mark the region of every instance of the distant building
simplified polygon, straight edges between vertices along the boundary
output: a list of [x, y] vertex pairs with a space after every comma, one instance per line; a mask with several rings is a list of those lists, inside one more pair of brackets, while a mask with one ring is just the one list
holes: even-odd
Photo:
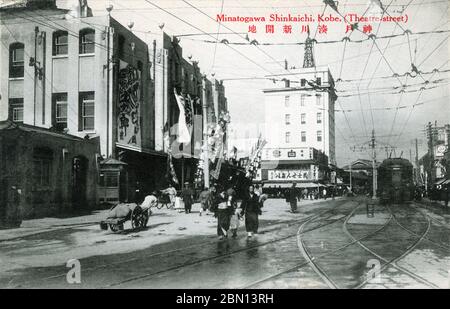
[[[305, 68], [297, 69], [291, 69], [288, 73], [277, 75], [271, 75], [266, 87], [263, 91], [265, 98], [265, 121], [266, 131], [265, 138], [269, 144], [263, 149], [262, 166], [262, 180], [268, 182], [279, 181], [300, 183], [300, 187], [312, 187], [319, 183], [325, 183], [330, 181], [330, 166], [336, 164], [335, 147], [335, 111], [334, 106], [336, 98], [333, 77], [327, 67], [316, 67], [313, 60], [305, 64]], [[308, 49], [306, 49], [304, 58], [308, 57]]]
[[439, 127], [436, 122], [435, 124], [428, 123], [426, 131], [427, 131], [427, 138], [428, 152], [419, 161], [419, 170], [420, 180], [423, 185], [430, 187], [436, 184], [438, 185], [446, 180], [450, 179], [450, 123]]
[[335, 103], [336, 97], [333, 78], [327, 67], [315, 67], [311, 68], [292, 69], [290, 74], [269, 76], [276, 82], [268, 82], [267, 87], [263, 90], [265, 97], [265, 123], [267, 128], [265, 137], [269, 148], [282, 148], [311, 147], [323, 152], [329, 159], [331, 164], [336, 164], [335, 147]]

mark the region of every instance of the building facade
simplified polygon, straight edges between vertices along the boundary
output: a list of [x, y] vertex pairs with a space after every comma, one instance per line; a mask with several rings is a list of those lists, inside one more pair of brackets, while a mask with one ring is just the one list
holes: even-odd
[[[97, 176], [97, 202], [135, 201], [150, 192], [167, 186], [167, 162], [169, 147], [174, 155], [174, 165], [179, 179], [192, 182], [203, 139], [203, 102], [206, 97], [208, 109], [208, 123], [216, 122], [215, 109], [226, 108], [226, 100], [223, 85], [219, 82], [204, 79], [197, 62], [183, 58], [183, 51], [176, 38], [163, 33], [151, 36], [134, 34], [132, 22], [125, 27], [106, 12], [104, 16], [93, 16], [86, 1], [76, 3], [71, 10], [58, 9], [55, 0], [34, 1], [24, 0], [11, 5], [0, 8], [0, 34], [1, 38], [0, 53], [1, 74], [0, 79], [0, 120], [40, 128], [56, 133], [82, 139], [99, 139], [99, 148], [94, 155], [98, 157]], [[192, 143], [180, 145], [176, 142], [178, 132], [177, 127], [180, 110], [173, 91], [192, 101]]]
[[430, 188], [434, 185], [438, 185], [450, 179], [450, 124], [446, 124], [440, 127], [437, 123], [432, 124], [431, 122], [426, 125], [428, 151], [419, 161], [419, 167], [420, 183], [427, 188]]
[[328, 164], [335, 164], [335, 134], [334, 105], [336, 98], [333, 78], [327, 67], [312, 67], [310, 68], [294, 69], [288, 74], [269, 76], [271, 80], [263, 91], [265, 96], [265, 120], [267, 145], [263, 152], [262, 163], [262, 180], [272, 181], [280, 175], [282, 176], [290, 171], [290, 176], [283, 179], [289, 181], [303, 183], [312, 181], [325, 183], [328, 179]]

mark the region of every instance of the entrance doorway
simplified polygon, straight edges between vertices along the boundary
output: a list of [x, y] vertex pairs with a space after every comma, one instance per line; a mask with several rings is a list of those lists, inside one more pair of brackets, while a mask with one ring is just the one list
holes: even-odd
[[87, 208], [86, 202], [87, 200], [87, 191], [86, 193], [87, 185], [87, 180], [88, 160], [87, 158], [80, 156], [74, 158], [72, 164], [72, 202], [75, 209], [83, 209]]

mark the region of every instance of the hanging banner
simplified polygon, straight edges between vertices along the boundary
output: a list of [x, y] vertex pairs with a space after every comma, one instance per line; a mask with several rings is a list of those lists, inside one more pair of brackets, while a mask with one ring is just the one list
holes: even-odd
[[142, 97], [141, 88], [141, 80], [142, 72], [120, 59], [119, 72], [119, 80], [118, 85], [119, 89], [118, 112], [117, 116], [118, 126], [118, 143], [126, 145], [141, 146], [140, 110]]
[[191, 136], [193, 121], [193, 105], [192, 100], [188, 97], [183, 97], [182, 95], [178, 95], [176, 89], [174, 89], [174, 94], [179, 108], [178, 131], [178, 137], [177, 141], [181, 144], [187, 144], [191, 142]]
[[215, 169], [211, 174], [212, 177], [218, 180], [220, 176], [220, 173], [223, 161], [223, 153], [224, 149], [223, 144], [220, 150], [218, 161]]

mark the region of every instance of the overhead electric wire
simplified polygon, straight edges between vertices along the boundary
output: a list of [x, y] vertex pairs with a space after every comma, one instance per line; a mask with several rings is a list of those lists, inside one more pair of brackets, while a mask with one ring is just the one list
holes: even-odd
[[[52, 97], [45, 93], [44, 88], [40, 84], [35, 81], [37, 77], [36, 74], [33, 76], [26, 70], [24, 68], [24, 73], [28, 75], [35, 83], [36, 87], [40, 88], [44, 93], [43, 94], [48, 98], [50, 102], [52, 101]], [[44, 71], [43, 76], [43, 77], [51, 86], [52, 93], [56, 93], [55, 90], [53, 83], [47, 78], [45, 73]], [[17, 42], [17, 38], [14, 34], [9, 28], [7, 25], [4, 25], [6, 29]], [[75, 123], [73, 119], [67, 116], [67, 120], [72, 122], [71, 123], [76, 127], [78, 127], [78, 123]], [[79, 112], [74, 110], [73, 110], [69, 104], [67, 104], [68, 111], [72, 111], [75, 115]], [[24, 55], [28, 57], [29, 59], [34, 58], [24, 49]], [[9, 46], [3, 41], [5, 40], [0, 40], [4, 47], [8, 50], [9, 50]], [[33, 114], [33, 122], [35, 123], [37, 122], [36, 118], [36, 112], [34, 109]], [[33, 102], [34, 106], [36, 103], [36, 98]]]
[[[183, 2], [187, 4], [200, 13], [205, 16], [209, 19], [215, 21], [213, 22], [220, 23], [215, 19], [213, 18], [209, 15], [203, 11], [199, 9], [186, 0], [182, 0]], [[263, 53], [278, 64], [285, 70], [289, 72], [289, 69], [283, 66], [275, 59], [268, 53], [262, 49], [257, 45], [252, 45], [254, 46]], [[246, 40], [246, 37], [244, 37], [229, 27], [223, 24], [222, 25], [223, 27], [228, 30], [231, 31], [237, 35], [241, 38], [245, 40]], [[218, 43], [218, 39], [217, 38], [216, 43]], [[145, 1], [149, 2], [147, 0]]]
[[[210, 70], [210, 74], [214, 69], [214, 67], [216, 58], [217, 48], [219, 40], [218, 41], [219, 37], [220, 28], [222, 24], [220, 21], [218, 24], [216, 39], [217, 41], [214, 48], [214, 51], [212, 65]], [[220, 15], [221, 14], [223, 13], [224, 3], [225, 0], [222, 0]]]
[[[179, 17], [167, 10], [159, 6], [148, 0], [144, 0], [144, 1], [166, 13], [180, 21], [184, 23], [201, 32], [206, 34], [206, 32], [200, 28], [185, 20]], [[265, 71], [271, 73], [269, 74], [273, 74], [271, 71], [262, 66], [261, 65], [238, 50], [232, 47], [227, 45], [228, 47], [236, 52], [246, 59]], [[211, 35], [207, 35], [213, 38], [213, 39], [215, 38]]]

